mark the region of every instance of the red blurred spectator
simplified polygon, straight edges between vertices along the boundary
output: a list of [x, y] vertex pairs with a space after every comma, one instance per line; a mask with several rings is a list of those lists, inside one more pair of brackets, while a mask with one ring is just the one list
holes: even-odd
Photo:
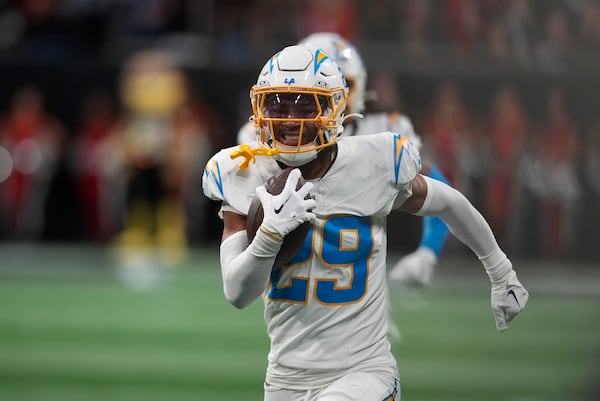
[[315, 32], [335, 32], [351, 41], [356, 40], [357, 34], [356, 30], [358, 19], [357, 5], [355, 0], [330, 0], [326, 1], [318, 0], [310, 0], [304, 7], [300, 17], [301, 21], [300, 26], [302, 37]]
[[503, 243], [507, 231], [509, 218], [514, 202], [514, 190], [518, 183], [516, 179], [517, 165], [523, 151], [525, 136], [528, 129], [528, 121], [517, 93], [513, 87], [508, 84], [499, 89], [493, 101], [488, 127], [491, 151], [493, 156], [492, 171], [486, 194], [486, 204], [485, 213], [500, 243]]
[[433, 152], [432, 160], [436, 160], [438, 166], [446, 177], [453, 183], [457, 181], [457, 162], [459, 142], [464, 132], [470, 129], [469, 114], [462, 100], [458, 88], [455, 83], [449, 81], [441, 84], [437, 92], [434, 101], [426, 115], [422, 127], [422, 132], [427, 148]]
[[39, 239], [42, 233], [45, 214], [45, 205], [50, 185], [60, 154], [64, 149], [64, 129], [57, 119], [45, 110], [43, 96], [39, 89], [32, 85], [19, 89], [13, 98], [11, 110], [6, 118], [0, 125], [0, 147], [3, 151], [5, 161], [0, 183], [0, 210], [8, 236], [18, 239]]
[[507, 65], [511, 64], [513, 60], [513, 51], [509, 37], [509, 33], [503, 20], [496, 18], [490, 21], [486, 29], [486, 44], [485, 54], [495, 63], [493, 64]]
[[474, 50], [481, 35], [482, 28], [483, 24], [479, 1], [475, 0], [448, 0], [443, 3], [445, 10], [445, 16], [448, 27], [451, 43], [456, 46], [460, 53], [464, 55], [468, 55]]
[[600, 3], [596, 0], [585, 0], [583, 3], [583, 9], [581, 13], [581, 22], [578, 27], [578, 41], [589, 48], [594, 48], [600, 44]]
[[542, 232], [545, 248], [545, 254], [556, 257], [562, 256], [567, 249], [569, 222], [569, 204], [579, 196], [579, 186], [576, 176], [576, 166], [578, 147], [578, 136], [576, 124], [566, 109], [564, 95], [561, 89], [555, 88], [549, 93], [546, 103], [546, 119], [540, 128], [540, 149], [544, 166], [546, 170], [547, 186], [547, 191], [543, 207], [543, 227]]
[[81, 127], [75, 145], [76, 180], [83, 213], [83, 228], [87, 239], [94, 241], [104, 242], [110, 239], [118, 230], [119, 212], [123, 210], [118, 206], [123, 200], [118, 198], [123, 189], [120, 184], [123, 160], [122, 150], [118, 149], [118, 144], [111, 135], [114, 131], [117, 118], [107, 95], [95, 94], [85, 102]]

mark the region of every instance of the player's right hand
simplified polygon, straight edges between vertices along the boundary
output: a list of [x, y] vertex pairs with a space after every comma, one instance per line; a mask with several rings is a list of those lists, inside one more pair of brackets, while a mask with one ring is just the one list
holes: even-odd
[[417, 250], [401, 258], [392, 269], [389, 274], [390, 285], [401, 287], [405, 287], [418, 288], [429, 284], [431, 280], [437, 260], [437, 258], [433, 251], [425, 247], [419, 247]]
[[266, 188], [262, 185], [256, 188], [256, 195], [262, 204], [264, 216], [261, 228], [282, 238], [302, 224], [307, 221], [313, 222], [316, 217], [311, 211], [317, 205], [314, 199], [307, 196], [313, 188], [313, 184], [307, 181], [300, 189], [296, 190], [297, 185], [301, 175], [299, 169], [293, 169], [287, 177], [286, 183], [281, 193], [277, 195], [273, 195], [267, 192]]
[[519, 313], [524, 309], [528, 301], [529, 296], [528, 292], [519, 281], [515, 272], [511, 271], [506, 280], [499, 282], [492, 282], [491, 297], [491, 303], [497, 330], [503, 331], [508, 328], [508, 323]]

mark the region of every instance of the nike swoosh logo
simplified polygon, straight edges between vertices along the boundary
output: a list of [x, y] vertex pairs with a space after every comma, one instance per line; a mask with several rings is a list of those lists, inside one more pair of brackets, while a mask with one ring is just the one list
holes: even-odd
[[508, 295], [512, 295], [515, 300], [515, 301], [520, 308], [520, 305], [518, 301], [517, 297], [514, 291], [511, 289], [510, 291], [509, 289]]
[[282, 205], [278, 208], [274, 209], [275, 214], [279, 214], [281, 211], [283, 207], [283, 205]]

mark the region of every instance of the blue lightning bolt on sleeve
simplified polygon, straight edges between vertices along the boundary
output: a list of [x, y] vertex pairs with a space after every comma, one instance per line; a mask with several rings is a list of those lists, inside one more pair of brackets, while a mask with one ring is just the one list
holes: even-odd
[[[440, 218], [431, 216], [425, 216], [423, 220], [423, 227], [421, 240], [419, 246], [431, 249], [438, 258], [446, 240], [448, 236], [449, 231], [444, 222]], [[447, 179], [437, 167], [436, 165], [432, 165], [430, 170], [427, 175], [432, 178], [447, 184], [449, 183]]]

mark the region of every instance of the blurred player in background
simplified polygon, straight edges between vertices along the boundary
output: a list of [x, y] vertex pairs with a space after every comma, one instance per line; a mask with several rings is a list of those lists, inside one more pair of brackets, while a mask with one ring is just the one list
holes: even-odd
[[[396, 111], [390, 112], [364, 113], [367, 94], [367, 72], [361, 56], [354, 45], [336, 33], [326, 32], [317, 32], [306, 37], [298, 43], [313, 48], [319, 48], [335, 60], [342, 69], [350, 90], [348, 98], [346, 118], [344, 128], [344, 136], [351, 136], [368, 135], [385, 131], [400, 133], [409, 138], [421, 149], [421, 138], [415, 133], [412, 123], [408, 117]], [[421, 286], [429, 283], [448, 234], [448, 229], [441, 219], [431, 216], [426, 216], [423, 220], [423, 228], [420, 242], [417, 249], [401, 258], [390, 271], [390, 279], [392, 283], [398, 285]], [[251, 121], [250, 122], [241, 128], [238, 134], [238, 143], [248, 143], [256, 140], [256, 133]], [[448, 184], [447, 180], [435, 164], [425, 161], [422, 170], [425, 175]]]
[[[298, 45], [285, 48], [267, 61], [251, 91], [254, 127], [260, 132], [256, 142], [223, 149], [207, 163], [203, 179], [203, 190], [208, 197], [221, 203], [220, 215], [224, 223], [220, 259], [225, 297], [236, 307], [245, 308], [262, 296], [265, 307], [265, 319], [271, 342], [266, 376], [264, 401], [391, 401], [399, 399], [399, 375], [388, 338], [388, 306], [386, 282], [387, 217], [393, 210], [442, 217], [453, 233], [479, 257], [492, 283], [491, 302], [497, 329], [502, 330], [526, 305], [529, 295], [517, 278], [510, 261], [499, 247], [487, 222], [462, 194], [443, 183], [420, 174], [421, 162], [418, 147], [403, 133], [383, 132], [371, 135], [341, 137], [349, 87], [340, 68], [323, 50]], [[285, 237], [306, 221], [312, 222], [311, 229], [300, 251], [284, 266], [274, 268], [273, 264]], [[246, 214], [255, 195], [264, 209], [264, 218], [254, 238], [249, 244], [246, 231]], [[280, 195], [269, 195], [263, 185], [271, 176], [280, 174], [285, 166], [294, 167]], [[297, 190], [300, 174], [308, 181]]]
[[[118, 239], [119, 248], [123, 250], [124, 265], [134, 269], [146, 271], [150, 277], [151, 266], [168, 265], [181, 257], [181, 253], [185, 247], [183, 211], [179, 199], [179, 187], [171, 168], [174, 142], [173, 119], [177, 110], [184, 103], [186, 94], [185, 76], [169, 55], [164, 52], [151, 50], [135, 54], [126, 61], [121, 75], [120, 94], [125, 107], [117, 132], [123, 153], [126, 182], [126, 224]], [[153, 253], [160, 252], [160, 258]], [[132, 277], [146, 277], [141, 274]]]
[[134, 283], [138, 276], [142, 282], [151, 275], [152, 267], [172, 266], [181, 262], [186, 255], [189, 230], [186, 223], [202, 227], [205, 221], [196, 214], [205, 210], [206, 199], [194, 184], [201, 178], [203, 164], [213, 152], [211, 131], [215, 130], [209, 111], [201, 108], [192, 94], [190, 81], [185, 71], [171, 54], [162, 50], [147, 50], [135, 54], [128, 59], [123, 68], [120, 85], [120, 94], [125, 110], [118, 124], [116, 131], [123, 159], [123, 174], [126, 178], [126, 223], [117, 240], [118, 249], [122, 251], [124, 266], [131, 266], [125, 272], [143, 270], [150, 274], [132, 275]]

